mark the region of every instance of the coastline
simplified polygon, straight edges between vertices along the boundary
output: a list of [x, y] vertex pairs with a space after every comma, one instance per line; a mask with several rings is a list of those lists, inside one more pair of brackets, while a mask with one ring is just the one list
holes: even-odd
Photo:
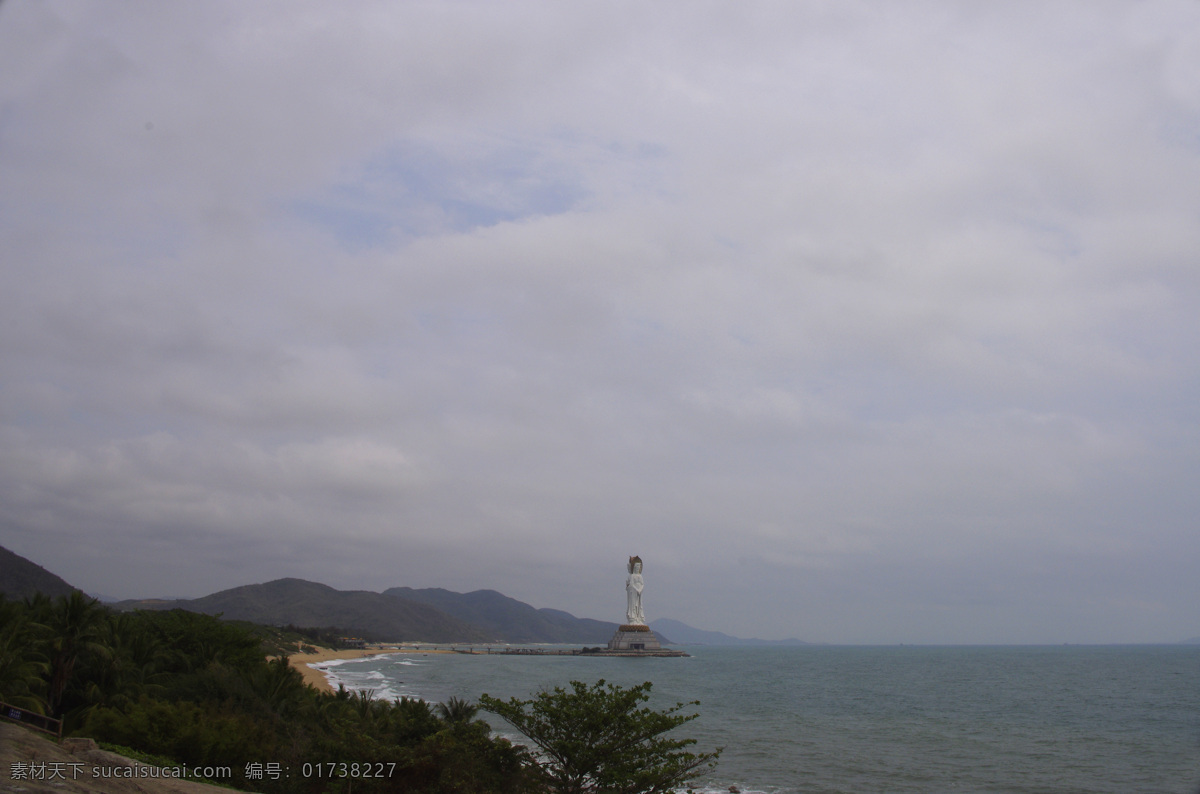
[[318, 646], [316, 653], [297, 652], [287, 656], [289, 664], [300, 672], [305, 682], [323, 692], [334, 693], [335, 690], [324, 673], [310, 665], [336, 660], [355, 659], [400, 653], [451, 653], [452, 651], [441, 649], [421, 649], [390, 646], [385, 648], [335, 650]]

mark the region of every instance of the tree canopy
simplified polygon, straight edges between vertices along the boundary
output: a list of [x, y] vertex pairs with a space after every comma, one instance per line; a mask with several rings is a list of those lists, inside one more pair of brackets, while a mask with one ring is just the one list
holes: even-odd
[[684, 749], [695, 744], [695, 740], [664, 735], [699, 715], [679, 713], [687, 706], [698, 705], [698, 700], [659, 711], [644, 706], [652, 686], [650, 681], [627, 689], [601, 680], [591, 686], [572, 680], [569, 690], [558, 686], [525, 701], [514, 697], [505, 701], [483, 694], [478, 705], [512, 724], [542, 750], [539, 765], [550, 789], [565, 794], [600, 792], [619, 794], [645, 794], [670, 791], [697, 776], [705, 768], [714, 767], [721, 750], [697, 754]]
[[65, 735], [83, 735], [189, 766], [228, 766], [233, 776], [222, 780], [246, 790], [284, 794], [319, 792], [417, 792], [437, 794], [540, 794], [537, 767], [525, 750], [491, 734], [488, 724], [475, 718], [473, 703], [456, 698], [436, 707], [422, 700], [374, 698], [372, 692], [323, 692], [305, 684], [300, 673], [282, 657], [267, 659], [262, 638], [241, 625], [181, 610], [116, 613], [78, 592], [52, 599], [40, 595], [13, 602], [0, 595], [0, 701], [62, 720]]

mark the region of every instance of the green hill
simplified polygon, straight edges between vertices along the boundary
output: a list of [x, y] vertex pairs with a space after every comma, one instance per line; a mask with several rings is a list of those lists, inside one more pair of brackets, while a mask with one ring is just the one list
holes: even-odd
[[464, 594], [439, 588], [415, 589], [404, 587], [395, 587], [384, 591], [383, 595], [426, 604], [458, 619], [480, 627], [488, 636], [489, 640], [516, 643], [565, 643], [606, 644], [619, 626], [615, 623], [578, 618], [562, 610], [540, 609], [492, 590], [480, 590]]
[[287, 578], [266, 583], [237, 587], [200, 598], [171, 601], [158, 600], [124, 601], [116, 606], [123, 609], [182, 609], [268, 625], [294, 625], [302, 627], [338, 627], [370, 641], [481, 642], [492, 638], [478, 627], [424, 604], [367, 591], [340, 591], [326, 585], [293, 578]]
[[9, 600], [19, 600], [40, 592], [52, 597], [68, 595], [76, 589], [58, 576], [7, 549], [0, 547], [0, 590]]
[[[480, 590], [463, 594], [439, 588], [417, 589], [396, 586], [381, 594], [367, 591], [340, 591], [323, 584], [287, 577], [263, 584], [245, 585], [195, 599], [164, 600], [160, 599], [126, 600], [114, 605], [119, 609], [181, 609], [269, 626], [293, 625], [306, 628], [336, 628], [371, 641], [419, 641], [445, 643], [559, 643], [599, 645], [606, 644], [618, 627], [616, 623], [578, 618], [565, 611], [535, 607], [492, 590]], [[0, 590], [11, 599], [20, 599], [39, 591], [54, 597], [71, 593], [74, 587], [36, 564], [0, 547]]]

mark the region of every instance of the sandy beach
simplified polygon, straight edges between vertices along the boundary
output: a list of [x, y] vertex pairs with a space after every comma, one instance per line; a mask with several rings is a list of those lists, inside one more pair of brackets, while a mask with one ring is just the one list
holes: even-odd
[[320, 690], [331, 693], [335, 691], [323, 673], [309, 665], [332, 660], [353, 659], [400, 653], [451, 653], [447, 650], [422, 648], [418, 652], [417, 648], [388, 648], [334, 650], [327, 648], [317, 648], [317, 653], [292, 653], [288, 658], [290, 664], [300, 671], [306, 683], [310, 684]]

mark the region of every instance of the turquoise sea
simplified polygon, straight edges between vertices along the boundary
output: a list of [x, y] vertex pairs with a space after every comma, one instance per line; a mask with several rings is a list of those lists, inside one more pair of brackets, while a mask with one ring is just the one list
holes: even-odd
[[[725, 748], [717, 769], [695, 786], [697, 791], [789, 792], [1026, 792], [1030, 794], [1200, 792], [1200, 646], [942, 647], [914, 646], [868, 647], [809, 646], [781, 648], [688, 647], [691, 658], [608, 658], [407, 653], [322, 665], [333, 678], [352, 689], [372, 689], [381, 697], [416, 696], [433, 701], [490, 695], [526, 697], [544, 687], [603, 679], [624, 685], [653, 681], [654, 706], [699, 699], [699, 718], [679, 730], [698, 740], [698, 749]], [[486, 713], [496, 731], [519, 740], [508, 725]]]

